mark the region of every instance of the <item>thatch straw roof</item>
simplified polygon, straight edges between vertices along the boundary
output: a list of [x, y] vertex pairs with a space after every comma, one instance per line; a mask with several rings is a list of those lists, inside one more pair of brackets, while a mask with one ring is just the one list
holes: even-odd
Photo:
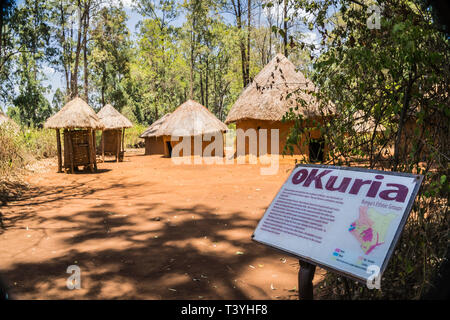
[[194, 136], [204, 134], [213, 134], [219, 132], [223, 132], [227, 131], [227, 126], [213, 115], [209, 110], [200, 104], [192, 100], [188, 100], [177, 108], [161, 125], [157, 132], [158, 135], [182, 136]]
[[[370, 115], [366, 115], [361, 109], [353, 114], [353, 129], [358, 133], [371, 133], [374, 131], [376, 123], [374, 118]], [[376, 132], [382, 132], [386, 130], [386, 129], [382, 124], [378, 124], [376, 128]]]
[[129, 120], [118, 111], [111, 105], [107, 103], [97, 114], [97, 115], [101, 121], [105, 126], [105, 130], [111, 129], [131, 128], [133, 125], [130, 120]]
[[156, 137], [161, 135], [157, 133], [159, 132], [158, 131], [161, 126], [168, 118], [171, 113], [168, 113], [163, 116], [150, 125], [140, 136], [140, 138], [152, 137]]
[[9, 121], [11, 120], [4, 114], [2, 110], [0, 110], [0, 124], [2, 124]]
[[60, 111], [51, 117], [47, 120], [44, 126], [45, 128], [58, 129], [65, 128], [69, 129], [78, 128], [83, 128], [102, 129], [105, 127], [98, 117], [95, 112], [82, 98], [76, 97], [65, 105]]
[[[227, 124], [238, 120], [249, 119], [276, 121], [281, 121], [286, 112], [292, 107], [299, 106], [299, 113], [306, 117], [319, 115], [319, 111], [318, 106], [311, 95], [304, 91], [314, 91], [315, 87], [311, 81], [307, 80], [301, 72], [297, 71], [295, 66], [283, 54], [277, 54], [257, 75], [252, 83], [246, 87], [232, 107], [225, 122]], [[308, 104], [304, 109], [301, 105], [296, 103], [296, 99], [302, 99]], [[289, 92], [291, 96], [287, 98]], [[297, 90], [298, 92], [292, 93]]]

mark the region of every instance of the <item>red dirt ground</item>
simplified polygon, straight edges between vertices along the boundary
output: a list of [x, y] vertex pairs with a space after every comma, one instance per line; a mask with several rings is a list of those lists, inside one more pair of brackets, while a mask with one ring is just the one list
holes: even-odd
[[[26, 179], [30, 186], [22, 199], [0, 207], [7, 230], [0, 231], [0, 272], [10, 287], [13, 298], [21, 299], [297, 299], [297, 282], [298, 260], [251, 241], [251, 235], [262, 215], [293, 167], [293, 161], [282, 161], [277, 175], [260, 176], [261, 165], [176, 165], [169, 159], [158, 156], [146, 156], [135, 152], [127, 154], [123, 163], [107, 162], [99, 164], [100, 172], [95, 174], [83, 173], [73, 175], [56, 173], [55, 160], [47, 172], [30, 174]], [[78, 265], [81, 269], [81, 290], [68, 290], [66, 286], [67, 275], [66, 270], [69, 265]], [[318, 268], [314, 282], [318, 282], [325, 272]]]

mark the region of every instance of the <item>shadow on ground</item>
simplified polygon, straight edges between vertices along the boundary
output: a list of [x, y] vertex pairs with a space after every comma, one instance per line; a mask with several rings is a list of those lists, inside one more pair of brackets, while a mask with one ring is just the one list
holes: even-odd
[[[258, 287], [236, 279], [257, 259], [263, 257], [276, 259], [280, 258], [274, 251], [252, 242], [250, 237], [259, 219], [251, 219], [239, 211], [220, 213], [214, 208], [201, 205], [181, 206], [174, 204], [137, 204], [140, 214], [125, 214], [111, 201], [68, 215], [62, 213], [45, 219], [46, 223], [68, 227], [53, 228], [52, 232], [64, 242], [65, 252], [48, 259], [32, 263], [15, 263], [7, 270], [1, 270], [11, 292], [15, 297], [55, 299], [77, 298], [82, 299], [228, 299], [252, 299], [248, 292], [253, 292], [260, 297], [270, 298]], [[67, 188], [54, 188], [47, 190], [30, 189], [24, 198], [25, 202], [18, 202], [12, 205], [36, 206], [43, 203], [50, 203], [64, 199], [85, 197], [96, 193], [100, 189], [93, 189], [80, 184]], [[81, 267], [81, 290], [67, 290], [66, 280], [70, 276], [65, 272], [70, 264]], [[21, 219], [26, 219], [33, 215], [38, 216], [38, 212], [32, 211], [22, 217], [8, 217], [7, 222], [11, 227]], [[115, 188], [127, 188], [127, 185], [117, 184]], [[46, 233], [45, 226], [36, 230]]]

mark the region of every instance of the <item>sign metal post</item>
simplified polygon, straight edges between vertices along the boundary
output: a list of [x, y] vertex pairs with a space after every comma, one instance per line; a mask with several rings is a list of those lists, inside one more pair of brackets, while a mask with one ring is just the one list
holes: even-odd
[[315, 272], [316, 266], [305, 261], [299, 260], [300, 269], [298, 275], [299, 300], [314, 300], [313, 291], [313, 280]]

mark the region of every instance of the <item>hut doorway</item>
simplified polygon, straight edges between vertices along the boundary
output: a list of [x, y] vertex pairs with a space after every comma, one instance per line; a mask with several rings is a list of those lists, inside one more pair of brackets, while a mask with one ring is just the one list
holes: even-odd
[[324, 148], [325, 142], [323, 138], [319, 139], [312, 139], [309, 143], [309, 161], [312, 162], [323, 162], [324, 160]]
[[172, 157], [172, 146], [170, 141], [166, 141], [166, 144], [168, 152], [168, 156], [171, 157]]

